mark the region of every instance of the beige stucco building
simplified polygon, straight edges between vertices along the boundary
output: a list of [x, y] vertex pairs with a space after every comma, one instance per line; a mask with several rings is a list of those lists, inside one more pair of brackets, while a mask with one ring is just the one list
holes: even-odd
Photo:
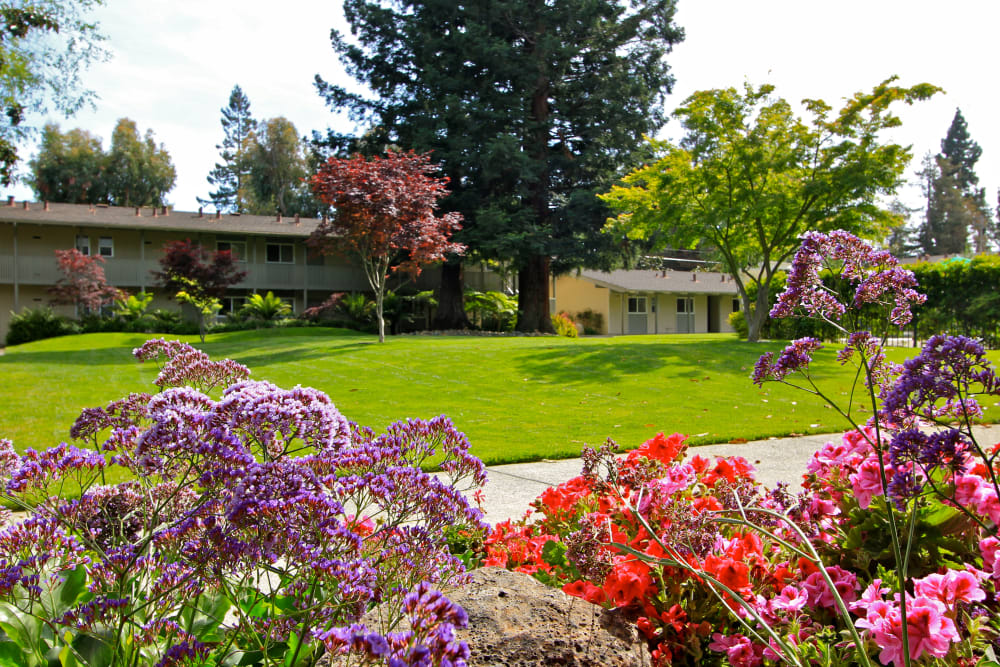
[[[155, 295], [152, 307], [178, 308], [155, 285], [151, 272], [158, 269], [163, 246], [170, 241], [189, 239], [210, 250], [229, 249], [238, 256], [241, 268], [247, 272], [245, 279], [230, 290], [224, 300], [224, 311], [238, 308], [247, 294], [270, 290], [293, 305], [295, 313], [323, 301], [332, 291], [369, 291], [366, 279], [360, 269], [345, 258], [309, 255], [304, 241], [321, 221], [277, 216], [223, 215], [173, 211], [167, 208], [133, 208], [8, 201], [0, 205], [0, 342], [5, 337], [11, 312], [49, 304], [48, 289], [60, 278], [54, 250], [76, 248], [87, 254], [102, 257], [108, 283], [132, 293], [144, 290]], [[73, 307], [61, 306], [56, 311], [73, 317]]]
[[584, 270], [554, 278], [552, 298], [555, 312], [566, 312], [572, 316], [589, 309], [602, 315], [603, 333], [612, 335], [686, 333], [731, 332], [728, 320], [729, 314], [739, 309], [738, 290], [731, 277], [724, 273], [692, 271], [621, 270], [606, 272]]

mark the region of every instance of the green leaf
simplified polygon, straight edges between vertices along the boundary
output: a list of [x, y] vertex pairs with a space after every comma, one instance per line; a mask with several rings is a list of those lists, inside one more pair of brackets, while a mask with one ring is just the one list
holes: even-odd
[[7, 603], [0, 603], [0, 627], [14, 643], [21, 647], [27, 654], [33, 654], [38, 650], [42, 623], [40, 619], [26, 615], [17, 610]]
[[54, 611], [60, 612], [65, 612], [75, 605], [81, 594], [85, 592], [87, 576], [85, 567], [81, 565], [66, 574], [65, 581], [57, 588], [55, 597], [60, 607]]
[[78, 654], [73, 649], [71, 645], [65, 645], [59, 654], [59, 662], [62, 667], [83, 667], [83, 665], [78, 658]]
[[564, 543], [556, 540], [550, 540], [543, 545], [542, 552], [543, 560], [548, 564], [554, 566], [565, 566], [568, 562], [566, 557], [567, 547]]
[[26, 667], [29, 663], [29, 656], [23, 648], [13, 641], [4, 641], [0, 643], [0, 667]]
[[73, 639], [72, 646], [82, 661], [90, 667], [105, 667], [111, 664], [112, 658], [114, 654], [114, 648], [109, 638], [102, 638], [94, 635], [86, 634], [82, 634]]

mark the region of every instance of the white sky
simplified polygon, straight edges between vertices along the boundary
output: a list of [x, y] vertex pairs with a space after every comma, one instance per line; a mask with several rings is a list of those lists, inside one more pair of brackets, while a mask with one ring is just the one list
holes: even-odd
[[[914, 160], [907, 175], [911, 177], [924, 153], [938, 150], [957, 106], [962, 109], [971, 135], [984, 150], [976, 170], [993, 206], [1000, 183], [1000, 125], [995, 121], [1000, 95], [995, 71], [1000, 53], [996, 32], [1000, 23], [1000, 3], [990, 0], [839, 0], [833, 4], [804, 0], [679, 0], [677, 20], [688, 35], [668, 58], [678, 83], [667, 104], [671, 109], [696, 90], [769, 82], [775, 85], [777, 94], [793, 102], [806, 98], [822, 98], [836, 108], [855, 91], [868, 90], [892, 74], [900, 75], [903, 86], [925, 81], [943, 87], [946, 93], [912, 107], [896, 108], [904, 124], [891, 138], [913, 147]], [[314, 74], [344, 82], [344, 73], [329, 43], [330, 28], [344, 25], [338, 0], [289, 0], [279, 3], [250, 0], [110, 0], [96, 13], [114, 57], [88, 71], [84, 81], [100, 95], [96, 110], [82, 112], [69, 120], [52, 117], [65, 129], [80, 126], [103, 138], [107, 149], [117, 118], [131, 117], [143, 132], [149, 127], [171, 155], [177, 170], [177, 184], [167, 199], [181, 210], [196, 210], [196, 196], [206, 197], [210, 188], [205, 179], [219, 157], [215, 146], [222, 141], [220, 114], [235, 83], [244, 88], [256, 119], [287, 116], [302, 134], [332, 126], [347, 130], [349, 125], [326, 108], [312, 86]], [[913, 186], [900, 192], [909, 204], [920, 205], [919, 194]], [[31, 191], [22, 184], [4, 193], [30, 199]], [[664, 134], [677, 139], [678, 124], [670, 124]], [[35, 152], [34, 146], [21, 149], [25, 160]]]

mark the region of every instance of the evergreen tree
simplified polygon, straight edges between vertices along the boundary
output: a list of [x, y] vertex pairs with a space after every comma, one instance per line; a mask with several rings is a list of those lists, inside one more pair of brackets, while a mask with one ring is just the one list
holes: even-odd
[[217, 189], [206, 199], [198, 198], [199, 203], [204, 204], [212, 203], [220, 211], [234, 213], [242, 213], [247, 211], [247, 203], [245, 199], [250, 166], [248, 156], [252, 138], [257, 126], [257, 121], [252, 118], [250, 111], [250, 101], [239, 86], [235, 84], [230, 96], [228, 106], [221, 109], [224, 138], [222, 144], [215, 147], [220, 151], [221, 163], [217, 163], [207, 178], [208, 183]]
[[953, 178], [964, 196], [974, 196], [975, 188], [979, 180], [975, 172], [975, 165], [981, 156], [983, 150], [969, 135], [967, 124], [960, 110], [956, 109], [955, 115], [946, 135], [941, 144], [941, 151], [940, 156], [949, 162], [947, 167], [954, 172]]
[[984, 247], [990, 217], [983, 190], [976, 188], [978, 177], [975, 172], [975, 165], [982, 153], [982, 149], [969, 135], [967, 124], [960, 110], [956, 109], [955, 116], [941, 144], [941, 153], [934, 157], [926, 156], [920, 174], [926, 202], [925, 220], [920, 233], [921, 245], [928, 254], [961, 254], [967, 252], [970, 229], [974, 234], [976, 248]]
[[[609, 212], [595, 196], [637, 163], [646, 150], [641, 136], [654, 133], [665, 121], [661, 103], [674, 82], [664, 57], [684, 34], [673, 22], [675, 0], [635, 3], [624, 0], [476, 0], [462, 4], [444, 0], [370, 2], [347, 0], [344, 11], [357, 43], [334, 32], [333, 43], [349, 73], [378, 95], [370, 100], [317, 78], [318, 89], [334, 109], [346, 108], [368, 129], [360, 145], [378, 153], [389, 145], [431, 153], [449, 179], [453, 194], [442, 202], [443, 208], [461, 213], [466, 221], [458, 237], [478, 257], [509, 262], [519, 276], [519, 330], [550, 330], [548, 289], [550, 272], [581, 266], [611, 266], [616, 248], [600, 230]], [[455, 262], [444, 268], [439, 310], [462, 320], [460, 266]]]

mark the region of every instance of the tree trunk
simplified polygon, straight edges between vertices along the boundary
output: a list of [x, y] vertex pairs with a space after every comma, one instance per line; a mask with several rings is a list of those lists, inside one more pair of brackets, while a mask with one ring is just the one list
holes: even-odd
[[529, 258], [524, 266], [519, 272], [518, 315], [517, 330], [523, 332], [538, 332], [553, 333], [554, 329], [551, 320], [549, 301], [549, 257], [536, 255]]
[[437, 296], [438, 303], [433, 325], [435, 329], [444, 330], [469, 328], [470, 324], [464, 309], [464, 285], [462, 271], [462, 265], [460, 260], [449, 260], [442, 265], [440, 283]]
[[769, 300], [768, 287], [770, 280], [770, 276], [758, 287], [752, 309], [747, 311], [747, 315], [746, 320], [748, 328], [747, 342], [758, 342], [760, 339], [761, 331], [769, 315]]
[[383, 315], [384, 295], [384, 286], [383, 289], [378, 290], [376, 293], [376, 313], [378, 329], [378, 336], [380, 344], [385, 342], [385, 324]]

